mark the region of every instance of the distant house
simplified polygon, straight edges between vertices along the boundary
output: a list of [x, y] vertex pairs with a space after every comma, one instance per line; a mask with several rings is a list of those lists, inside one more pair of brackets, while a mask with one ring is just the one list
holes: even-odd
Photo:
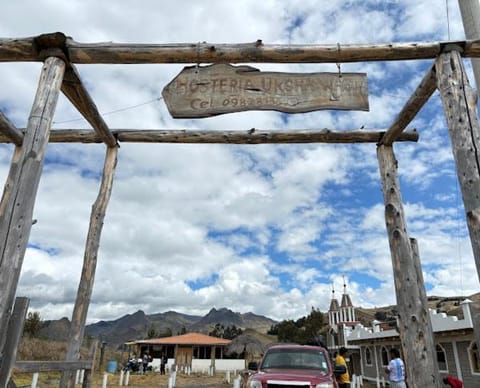
[[[364, 381], [381, 382], [385, 379], [384, 370], [389, 360], [389, 351], [392, 347], [401, 350], [399, 333], [395, 328], [387, 327], [378, 321], [374, 320], [371, 327], [364, 327], [360, 322], [356, 321], [354, 308], [345, 288], [341, 306], [333, 295], [329, 311], [329, 331], [327, 340], [328, 346], [332, 353], [342, 346], [348, 347], [350, 353], [350, 370], [353, 374], [362, 376]], [[480, 358], [474, 334], [474, 327], [471, 301], [467, 299], [461, 303], [462, 311], [459, 317], [438, 313], [434, 309], [429, 312], [433, 330], [436, 349], [436, 355], [440, 376], [455, 375], [464, 381], [465, 388], [480, 387]]]
[[180, 370], [203, 371], [213, 367], [217, 370], [237, 370], [245, 368], [245, 360], [241, 359], [231, 359], [225, 355], [225, 348], [230, 344], [231, 340], [214, 337], [199, 333], [188, 333], [182, 335], [152, 339], [140, 340], [132, 342], [136, 348], [136, 353], [140, 358], [147, 350], [153, 359], [152, 363], [154, 367], [159, 367], [160, 357], [162, 352], [166, 354], [168, 361], [167, 368], [171, 368], [173, 364]]

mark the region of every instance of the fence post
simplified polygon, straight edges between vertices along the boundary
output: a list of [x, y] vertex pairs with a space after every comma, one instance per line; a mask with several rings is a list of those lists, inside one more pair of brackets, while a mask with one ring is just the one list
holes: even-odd
[[16, 361], [17, 349], [23, 330], [24, 322], [29, 304], [29, 299], [25, 297], [16, 297], [12, 313], [9, 318], [6, 333], [6, 338], [3, 350], [3, 355], [1, 359], [0, 370], [0, 387], [7, 387], [7, 383], [9, 382], [12, 368]]
[[106, 388], [107, 387], [108, 379], [108, 373], [104, 373], [103, 379], [102, 382], [102, 388]]
[[234, 381], [233, 386], [233, 388], [240, 388], [240, 384], [241, 378], [239, 375]]
[[82, 388], [90, 388], [92, 385], [94, 369], [94, 367], [96, 352], [98, 344], [98, 341], [94, 341], [92, 344], [90, 349], [89, 360], [91, 360], [91, 369], [87, 370], [83, 370], [82, 379]]
[[32, 379], [31, 388], [36, 388], [38, 383], [39, 374], [37, 371], [35, 374], [34, 372]]

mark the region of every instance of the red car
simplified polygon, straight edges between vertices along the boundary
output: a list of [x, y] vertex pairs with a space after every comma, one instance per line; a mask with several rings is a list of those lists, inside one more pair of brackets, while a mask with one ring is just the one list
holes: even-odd
[[247, 384], [247, 388], [328, 388], [338, 388], [338, 387], [328, 353], [322, 346], [286, 345], [273, 345], [266, 352], [259, 365], [249, 365], [249, 369], [254, 369], [257, 371], [249, 377]]

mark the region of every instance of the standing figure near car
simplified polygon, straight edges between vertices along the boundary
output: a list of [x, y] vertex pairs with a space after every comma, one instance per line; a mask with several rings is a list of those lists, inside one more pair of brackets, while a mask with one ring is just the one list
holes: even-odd
[[335, 359], [335, 365], [337, 366], [341, 365], [345, 366], [346, 370], [345, 373], [341, 374], [342, 375], [337, 376], [337, 381], [339, 385], [339, 388], [350, 388], [350, 378], [348, 370], [346, 361], [346, 357], [348, 352], [346, 348], [345, 347], [341, 347], [338, 354]]
[[390, 388], [406, 388], [405, 377], [405, 367], [403, 362], [400, 357], [400, 353], [397, 348], [390, 349], [391, 360], [385, 370], [385, 372], [388, 376], [390, 383]]

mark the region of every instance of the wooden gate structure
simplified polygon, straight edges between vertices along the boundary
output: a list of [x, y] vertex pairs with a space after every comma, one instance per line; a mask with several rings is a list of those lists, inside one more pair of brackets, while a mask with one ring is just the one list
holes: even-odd
[[[260, 41], [244, 44], [219, 44], [203, 43], [181, 44], [123, 44], [109, 43], [87, 44], [79, 43], [61, 33], [51, 33], [28, 38], [0, 39], [0, 62], [25, 62], [40, 61], [44, 63], [28, 123], [24, 130], [17, 127], [0, 111], [0, 142], [15, 145], [0, 207], [0, 387], [14, 384], [10, 378], [15, 362], [16, 349], [6, 345], [9, 325], [14, 318], [13, 309], [16, 291], [32, 223], [33, 208], [44, 161], [47, 144], [53, 142], [104, 143], [106, 147], [105, 165], [98, 196], [92, 209], [81, 277], [73, 313], [66, 362], [78, 361], [93, 284], [102, 225], [109, 200], [117, 158], [118, 144], [123, 142], [214, 143], [258, 144], [269, 143], [374, 143], [376, 147], [385, 205], [385, 218], [393, 266], [397, 302], [400, 338], [410, 387], [441, 387], [417, 243], [407, 230], [393, 146], [395, 141], [418, 141], [418, 132], [406, 128], [435, 90], [439, 91], [447, 122], [477, 270], [480, 275], [480, 132], [476, 106], [476, 94], [470, 86], [464, 69], [462, 57], [480, 57], [480, 40], [449, 42], [430, 42], [354, 45], [268, 45]], [[108, 128], [75, 68], [75, 64], [260, 63], [330, 63], [415, 60], [432, 58], [432, 64], [419, 85], [388, 128], [374, 131], [294, 130], [201, 131], [179, 130], [119, 130]], [[51, 130], [52, 119], [61, 90], [89, 123], [94, 130]], [[479, 318], [475, 317], [475, 341], [480, 344]], [[60, 386], [72, 386], [72, 379], [66, 371]]]

